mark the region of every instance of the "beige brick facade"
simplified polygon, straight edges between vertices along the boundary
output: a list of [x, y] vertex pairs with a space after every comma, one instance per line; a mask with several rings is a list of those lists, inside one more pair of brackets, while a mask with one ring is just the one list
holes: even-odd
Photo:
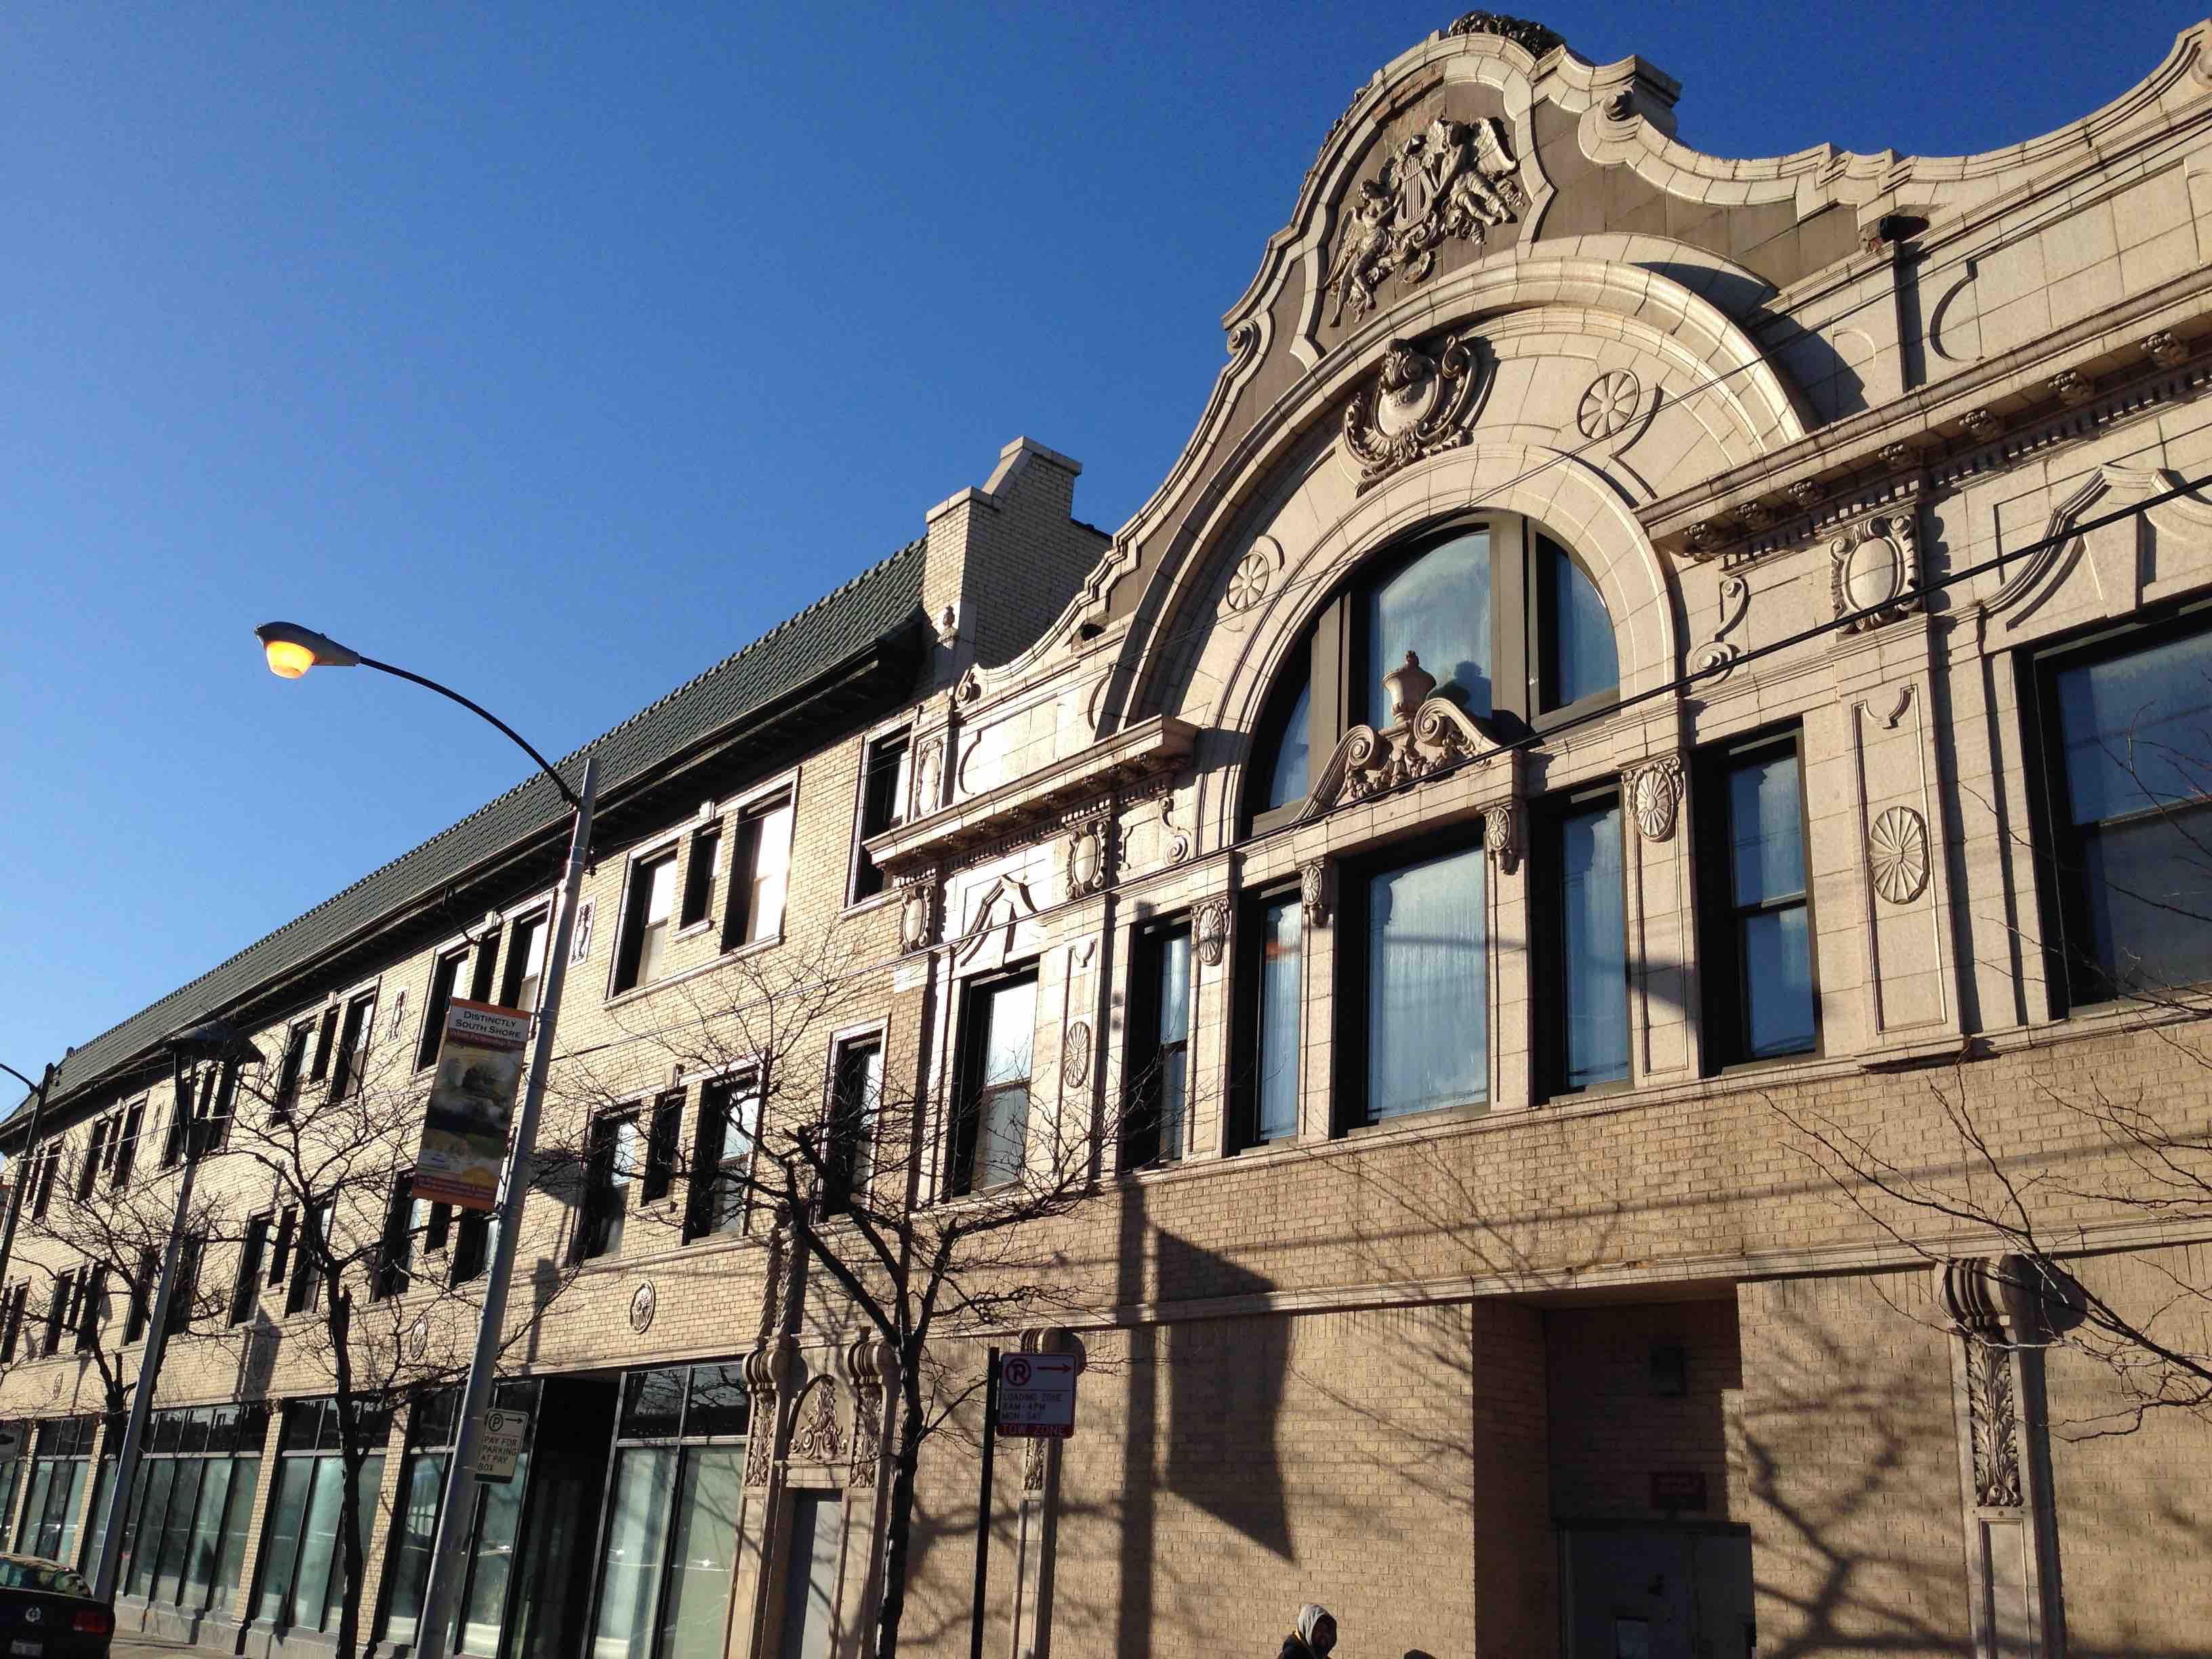
[[[1092, 1178], [976, 1283], [1038, 1273], [1051, 1291], [993, 1321], [953, 1321], [930, 1353], [955, 1395], [979, 1378], [983, 1344], [1079, 1345], [1079, 1433], [1032, 1463], [1009, 1441], [998, 1457], [985, 1652], [1261, 1651], [1318, 1600], [1337, 1614], [1349, 1651], [1566, 1656], [2201, 1651], [2211, 1429], [2187, 1406], [2136, 1415], [2143, 1351], [2067, 1335], [2056, 1289], [2033, 1310], [1972, 1263], [2016, 1254], [2029, 1231], [2091, 1296], [2185, 1358], [2211, 1354], [2212, 1206], [2109, 1131], [2131, 1122], [2169, 1150], [2212, 1125], [2194, 981], [2108, 1000], [2064, 968], [2075, 829], [2055, 802], [2060, 719], [2051, 653], [2202, 639], [2212, 591], [2212, 23], [2187, 32], [2141, 87], [2062, 132], [1985, 156], [1717, 161], [1674, 140], [1678, 87], [1635, 58], [1594, 66], [1545, 30], [1474, 13], [1383, 69], [1327, 140], [1226, 336], [1231, 356], [1196, 431], [1157, 494], [1109, 537], [1073, 517], [1076, 463], [1026, 439], [927, 515], [921, 539], [592, 746], [608, 769], [542, 1145], [585, 1152], [608, 1109], [666, 1103], [678, 1168], [665, 1195], [634, 1192], [621, 1249], [582, 1259], [580, 1191], [532, 1196], [518, 1263], [507, 1370], [569, 1402], [535, 1432], [578, 1449], [570, 1486], [538, 1474], [519, 1563], [556, 1563], [501, 1652], [642, 1653], [607, 1622], [623, 1522], [613, 1378], [666, 1367], [744, 1365], [753, 1418], [726, 1551], [687, 1557], [730, 1656], [778, 1656], [820, 1620], [822, 1650], [862, 1659], [880, 1595], [888, 1466], [870, 1460], [883, 1372], [844, 1294], [818, 1267], [794, 1274], [757, 1201], [742, 1225], [696, 1237], [703, 1113], [725, 1080], [769, 1066], [770, 1125], [827, 1121], [841, 1042], [881, 1043], [885, 1097], [915, 1104], [875, 1168], [941, 1215], [988, 1201], [963, 1193], [980, 988], [1034, 974], [1026, 1121], [1018, 1155], [1034, 1176], [1073, 1146]], [[63, 1071], [49, 1137], [74, 1180], [94, 1122], [146, 1101], [132, 1200], [161, 1214], [163, 1039], [222, 1013], [274, 1057], [301, 1022], [374, 991], [368, 1087], [398, 1103], [341, 1197], [341, 1227], [372, 1240], [412, 1155], [436, 963], [458, 949], [505, 981], [556, 869], [553, 793], [520, 791], [80, 1052]], [[1554, 710], [1561, 598], [1534, 598], [1491, 636], [1528, 685], [1437, 694], [1394, 722], [1356, 684], [1384, 625], [1358, 621], [1390, 560], [1441, 526], [1482, 526], [1486, 604], [1553, 580], [1548, 539], [1600, 609], [1618, 684]], [[1751, 1064], [1744, 999], [1766, 994], [1735, 929], [1732, 756], [1746, 739], [1786, 741], [1801, 779], [1789, 815], [1807, 918], [1810, 1042]], [[1560, 814], [1610, 801], [1620, 850], [1618, 1075], [1560, 1087], [1570, 1018]], [[981, 1401], [970, 1392], [923, 1449], [902, 1644], [949, 1656], [969, 1632]], [[307, 1316], [195, 1329], [170, 1346], [162, 1408], [330, 1393]], [[1423, 1024], [1389, 1001], [1377, 883], [1417, 855], [1455, 854], [1472, 901]], [[103, 1410], [100, 1363], [33, 1352], [52, 1275], [76, 1265], [54, 1218], [26, 1220], [9, 1280], [33, 1286], [0, 1387], [0, 1414], [49, 1421]], [[327, 1637], [258, 1613], [283, 1411], [273, 1411], [235, 1582], [125, 1616], [209, 1645], [307, 1651]], [[1182, 1139], [1127, 1157], [1125, 1105], [1167, 1064], [1152, 973], [1159, 928], [1188, 928]], [[422, 1288], [368, 1301], [363, 1351], [407, 1386], [465, 1352], [471, 1304]], [[404, 1410], [390, 1437], [364, 1583], [364, 1634], [380, 1627], [410, 1521]], [[754, 810], [791, 805], [787, 899], [779, 929], [732, 933]], [[1450, 1098], [1382, 1111], [1372, 1052], [1382, 1043], [1462, 1066]], [[644, 984], [636, 871], [672, 849], [678, 905]], [[1261, 799], [1286, 705], [1311, 673], [1301, 790]], [[271, 1200], [234, 1151], [203, 1178], [226, 1216]], [[1263, 964], [1288, 962], [1296, 1042], [1261, 1010]], [[120, 1300], [90, 1341], [127, 1382]], [[1280, 1070], [1288, 1123], [1261, 1132], [1260, 1080]], [[1268, 902], [1290, 902], [1297, 949], [1262, 946]], [[228, 1285], [235, 1253], [212, 1252], [205, 1282]], [[879, 866], [882, 891], [856, 899], [856, 870]]]

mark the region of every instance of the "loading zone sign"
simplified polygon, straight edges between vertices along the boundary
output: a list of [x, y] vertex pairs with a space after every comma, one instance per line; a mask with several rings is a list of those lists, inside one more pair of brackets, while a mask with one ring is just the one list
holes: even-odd
[[996, 1431], [1001, 1435], [1016, 1437], [1066, 1438], [1073, 1435], [1078, 1360], [1073, 1355], [1017, 1353], [1001, 1358]]

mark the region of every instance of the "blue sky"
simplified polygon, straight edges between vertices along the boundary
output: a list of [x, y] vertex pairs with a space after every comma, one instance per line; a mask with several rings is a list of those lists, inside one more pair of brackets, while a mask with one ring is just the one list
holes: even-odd
[[[527, 763], [461, 711], [395, 681], [330, 673], [285, 686], [262, 668], [250, 628], [284, 616], [456, 684], [557, 755], [591, 738], [920, 532], [927, 506], [986, 476], [1001, 445], [1025, 433], [1085, 462], [1077, 511], [1110, 529], [1143, 501], [1183, 443], [1224, 356], [1218, 316], [1243, 292], [1327, 127], [1374, 68], [1450, 19], [1451, 6], [1370, 3], [997, 9], [963, 7], [11, 7], [0, 78], [0, 566], [1, 866], [0, 1060], [33, 1072], [512, 786]], [[2131, 6], [1547, 7], [1541, 19], [1600, 63], [1635, 52], [1683, 82], [1679, 136], [1721, 155], [1774, 155], [1819, 143], [1946, 155], [2016, 142], [2081, 115], [2147, 74], [2197, 10], [2142, 0]]]

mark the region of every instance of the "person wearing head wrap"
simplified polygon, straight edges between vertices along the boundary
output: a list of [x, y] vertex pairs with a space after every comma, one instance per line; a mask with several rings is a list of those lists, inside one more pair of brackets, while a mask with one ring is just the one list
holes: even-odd
[[1279, 1659], [1326, 1659], [1336, 1644], [1338, 1633], [1334, 1618], [1320, 1605], [1309, 1603], [1299, 1607], [1293, 1632], [1284, 1639]]

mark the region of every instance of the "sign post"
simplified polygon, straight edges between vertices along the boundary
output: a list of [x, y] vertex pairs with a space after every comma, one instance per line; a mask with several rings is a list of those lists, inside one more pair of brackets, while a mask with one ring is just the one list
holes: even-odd
[[982, 1659], [984, 1609], [987, 1588], [995, 1441], [1002, 1434], [1012, 1437], [1066, 1439], [1073, 1435], [1078, 1362], [1074, 1355], [1020, 1353], [1003, 1358], [998, 1347], [988, 1349], [969, 1655], [971, 1659]]

